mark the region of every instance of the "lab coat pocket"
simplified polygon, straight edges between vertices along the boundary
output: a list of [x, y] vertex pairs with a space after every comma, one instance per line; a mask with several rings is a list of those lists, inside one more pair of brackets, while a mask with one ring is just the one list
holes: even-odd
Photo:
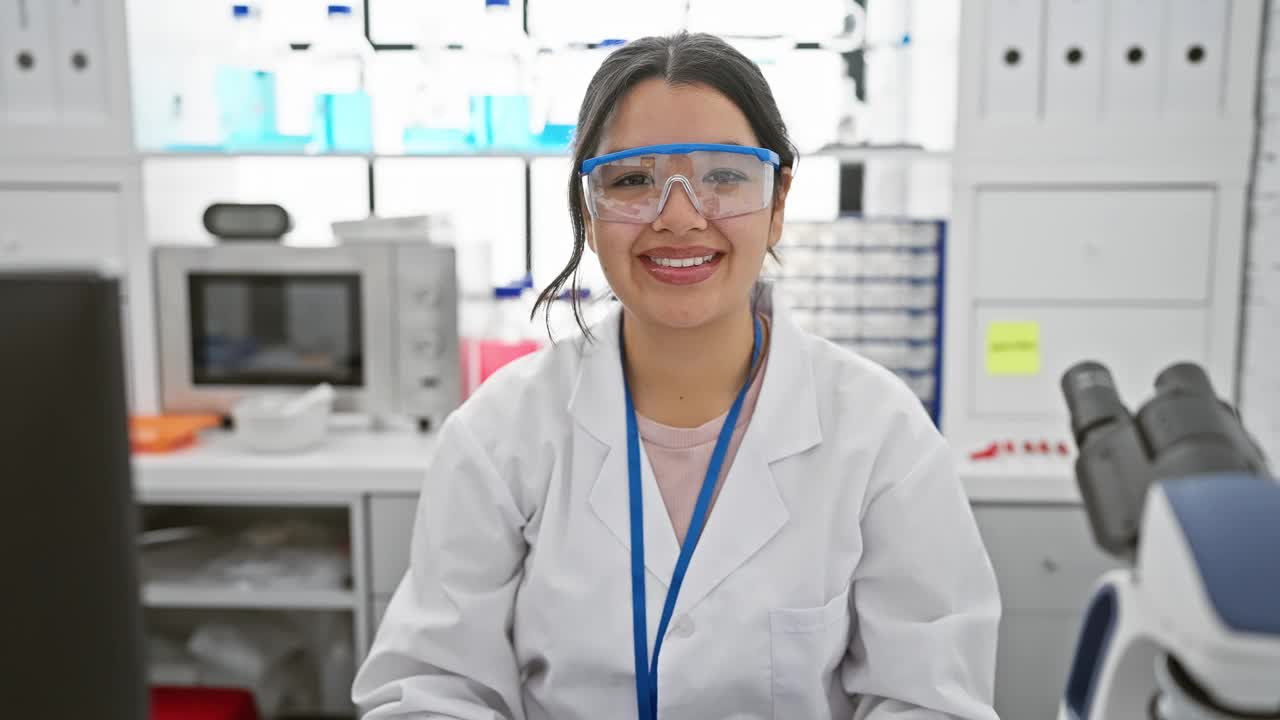
[[772, 610], [770, 614], [774, 715], [776, 719], [816, 718], [829, 717], [830, 701], [836, 670], [848, 649], [850, 625], [849, 592], [847, 589], [825, 605], [813, 608]]

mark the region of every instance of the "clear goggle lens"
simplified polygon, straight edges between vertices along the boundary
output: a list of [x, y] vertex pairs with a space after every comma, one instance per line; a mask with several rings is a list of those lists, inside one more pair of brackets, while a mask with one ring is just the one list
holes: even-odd
[[697, 210], [710, 221], [755, 212], [769, 207], [772, 201], [777, 155], [767, 150], [734, 146], [710, 146], [723, 149], [701, 149], [696, 146], [655, 146], [650, 148], [638, 148], [587, 160], [583, 165], [583, 190], [591, 215], [599, 221], [648, 224], [656, 220], [672, 193], [681, 186]]

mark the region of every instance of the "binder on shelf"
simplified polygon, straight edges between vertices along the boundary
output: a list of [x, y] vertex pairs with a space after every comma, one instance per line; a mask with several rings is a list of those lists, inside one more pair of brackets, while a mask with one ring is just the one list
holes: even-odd
[[0, 86], [3, 92], [3, 104], [0, 108], [0, 124], [27, 126], [47, 126], [57, 122], [57, 99], [51, 37], [52, 5], [44, 0], [0, 0]]
[[[794, 318], [799, 326], [880, 364], [899, 375], [927, 407], [935, 422], [939, 420], [943, 321], [940, 291], [944, 266], [944, 223], [938, 222], [868, 220], [843, 218], [830, 223], [804, 223], [788, 225], [788, 237], [801, 240], [799, 257], [787, 256], [776, 278], [778, 290], [792, 309]], [[874, 245], [862, 245], [860, 241], [873, 234], [877, 241]], [[815, 238], [823, 238], [828, 244], [815, 244]], [[910, 248], [902, 253], [885, 251]]]
[[50, 59], [55, 68], [60, 118], [63, 124], [75, 126], [102, 126], [108, 122], [109, 109], [110, 71], [104, 34], [102, 0], [56, 0], [54, 4], [53, 49]]
[[1162, 71], [1165, 61], [1165, 39], [1163, 34], [1166, 0], [1107, 0], [1107, 35], [1104, 48], [1102, 79], [1103, 87], [1102, 114], [1108, 116], [1154, 116], [1159, 110]]
[[982, 114], [988, 119], [999, 122], [1018, 121], [1033, 121], [1038, 117], [1039, 108], [1041, 65], [1043, 58], [1042, 32], [1043, 0], [992, 0], [987, 4], [986, 33], [983, 62]]
[[1102, 72], [1103, 0], [1055, 0], [1048, 3], [1046, 24], [1044, 114], [1046, 119], [1069, 119], [1073, 121], [1096, 119], [1101, 101]]
[[1230, 4], [1219, 0], [1167, 0], [1164, 106], [1165, 115], [1213, 117], [1220, 113], [1224, 98], [1227, 19]]

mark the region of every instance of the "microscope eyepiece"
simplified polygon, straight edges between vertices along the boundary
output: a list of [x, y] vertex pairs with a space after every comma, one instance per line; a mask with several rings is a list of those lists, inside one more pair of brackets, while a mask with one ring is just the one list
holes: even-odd
[[1096, 427], [1127, 416], [1128, 412], [1119, 396], [1112, 377], [1106, 367], [1097, 362], [1087, 361], [1074, 365], [1061, 378], [1061, 388], [1069, 410], [1072, 432], [1078, 446], [1082, 445], [1087, 434]]

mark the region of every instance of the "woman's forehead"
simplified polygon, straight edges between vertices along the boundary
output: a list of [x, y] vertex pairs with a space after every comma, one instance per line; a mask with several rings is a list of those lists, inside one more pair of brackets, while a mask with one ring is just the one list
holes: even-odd
[[716, 90], [706, 85], [668, 85], [661, 77], [640, 82], [620, 99], [605, 130], [597, 154], [605, 154], [635, 147], [673, 143], [711, 143], [756, 146], [758, 141], [745, 115], [732, 101]]

